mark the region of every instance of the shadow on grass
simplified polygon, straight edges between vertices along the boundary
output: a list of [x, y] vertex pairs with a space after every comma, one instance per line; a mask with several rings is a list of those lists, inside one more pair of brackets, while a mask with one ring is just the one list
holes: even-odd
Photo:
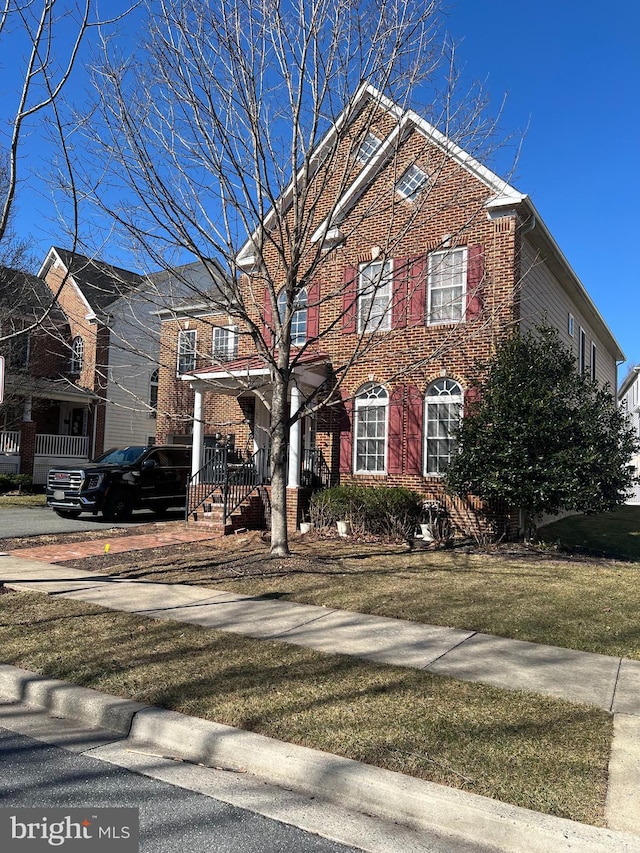
[[640, 562], [640, 506], [625, 505], [607, 513], [571, 516], [540, 528], [539, 536], [546, 543], [559, 543], [561, 547], [570, 551], [586, 555], [633, 562]]

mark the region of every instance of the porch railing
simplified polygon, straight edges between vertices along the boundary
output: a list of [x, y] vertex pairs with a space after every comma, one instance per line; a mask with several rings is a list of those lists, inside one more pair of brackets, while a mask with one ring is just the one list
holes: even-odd
[[89, 436], [73, 436], [46, 434], [36, 434], [35, 455], [39, 456], [68, 457], [88, 457], [89, 445]]
[[0, 434], [0, 454], [18, 454], [20, 450], [20, 438], [21, 436], [20, 431], [2, 431]]
[[300, 480], [302, 486], [310, 486], [314, 488], [328, 488], [333, 484], [331, 470], [319, 448], [304, 449], [302, 455], [302, 466]]
[[248, 459], [244, 459], [229, 448], [204, 448], [205, 463], [199, 471], [190, 478], [186, 514], [187, 519], [208, 503], [222, 505], [223, 521], [226, 522], [234, 511], [255, 491], [265, 482], [264, 469], [264, 450], [260, 449]]

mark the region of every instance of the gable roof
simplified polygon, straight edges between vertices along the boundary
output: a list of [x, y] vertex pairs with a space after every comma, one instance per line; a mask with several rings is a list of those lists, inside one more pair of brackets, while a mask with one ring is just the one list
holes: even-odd
[[[395, 119], [395, 124], [376, 152], [337, 200], [330, 215], [321, 223], [312, 236], [314, 242], [325, 241], [338, 244], [343, 239], [338, 226], [377, 177], [405, 136], [415, 130], [423, 136], [426, 142], [444, 153], [473, 177], [486, 186], [490, 194], [484, 206], [489, 219], [518, 213], [526, 223], [525, 228], [529, 238], [540, 250], [544, 257], [552, 258], [561, 270], [566, 283], [573, 291], [605, 338], [616, 361], [621, 362], [626, 359], [622, 349], [579, 278], [571, 266], [527, 194], [522, 193], [463, 149], [413, 110], [401, 107], [368, 83], [363, 83], [347, 106], [326, 133], [311, 156], [312, 166], [308, 177], [311, 181], [324, 162], [324, 151], [334, 143], [336, 135], [347, 125], [353, 123], [367, 105], [373, 103]], [[249, 270], [255, 261], [255, 244], [260, 230], [259, 226], [245, 242], [237, 256], [238, 267]], [[283, 212], [290, 206], [293, 195], [293, 180], [278, 201]], [[276, 214], [272, 208], [265, 217], [262, 228], [268, 231], [270, 219]], [[302, 168], [298, 173], [298, 181], [304, 177]]]
[[145, 280], [142, 275], [75, 252], [53, 246], [38, 274], [41, 278], [45, 276], [57, 257], [69, 273], [88, 306], [96, 314], [104, 314], [109, 306], [121, 297], [136, 289]]
[[43, 316], [48, 310], [50, 318], [64, 321], [65, 315], [53, 300], [51, 290], [42, 279], [24, 271], [0, 265], [0, 318], [10, 316], [38, 322]]

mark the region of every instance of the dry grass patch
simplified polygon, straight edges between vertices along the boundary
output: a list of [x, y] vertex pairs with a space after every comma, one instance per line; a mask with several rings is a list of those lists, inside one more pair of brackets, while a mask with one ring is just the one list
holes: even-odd
[[610, 716], [597, 709], [521, 693], [512, 693], [402, 668], [373, 664], [276, 643], [259, 641], [186, 625], [156, 621], [38, 594], [8, 593], [0, 596], [0, 657], [1, 661], [115, 694], [316, 748], [555, 815], [602, 826], [612, 722]]
[[66, 565], [105, 571], [132, 579], [197, 585], [422, 622], [640, 660], [640, 565], [537, 551], [517, 547], [482, 553], [459, 549], [443, 551], [410, 551], [404, 546], [347, 542], [305, 536], [292, 539], [293, 556], [287, 560], [269, 557], [268, 543], [258, 533], [198, 544], [103, 556]]

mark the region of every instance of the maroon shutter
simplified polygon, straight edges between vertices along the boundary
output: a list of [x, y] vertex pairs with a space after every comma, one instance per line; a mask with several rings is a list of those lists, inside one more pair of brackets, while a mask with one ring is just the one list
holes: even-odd
[[343, 300], [342, 331], [345, 333], [352, 333], [356, 331], [357, 286], [358, 270], [352, 267], [348, 267], [344, 270], [343, 279]]
[[273, 344], [272, 311], [272, 307], [269, 288], [265, 287], [264, 293], [263, 312], [263, 334], [265, 342], [268, 348], [272, 348]]
[[307, 341], [318, 338], [319, 332], [319, 303], [320, 293], [319, 282], [315, 281], [309, 285], [307, 292]]
[[410, 326], [416, 326], [425, 325], [426, 311], [426, 283], [427, 261], [425, 254], [409, 259], [408, 275], [408, 322]]
[[424, 396], [416, 386], [410, 385], [406, 389], [405, 415], [406, 419], [406, 445], [407, 449], [405, 473], [415, 475], [422, 475], [423, 424]]
[[342, 474], [348, 474], [352, 473], [353, 434], [353, 401], [349, 399], [344, 400], [343, 406], [339, 412], [338, 426], [339, 430], [339, 472]]
[[394, 259], [393, 263], [392, 300], [392, 328], [405, 328], [407, 321], [407, 301], [409, 266], [409, 259], [405, 258], [401, 259]]
[[464, 392], [464, 400], [463, 411], [465, 417], [474, 414], [480, 401], [480, 394], [479, 390], [476, 386], [472, 386]]
[[388, 448], [388, 455], [387, 470], [389, 474], [402, 474], [402, 457], [404, 406], [404, 385], [398, 385], [393, 391], [391, 395], [389, 407]]
[[484, 298], [483, 288], [484, 268], [484, 247], [481, 245], [473, 245], [468, 247], [467, 266], [467, 295], [466, 320], [470, 321], [478, 318], [482, 315]]

